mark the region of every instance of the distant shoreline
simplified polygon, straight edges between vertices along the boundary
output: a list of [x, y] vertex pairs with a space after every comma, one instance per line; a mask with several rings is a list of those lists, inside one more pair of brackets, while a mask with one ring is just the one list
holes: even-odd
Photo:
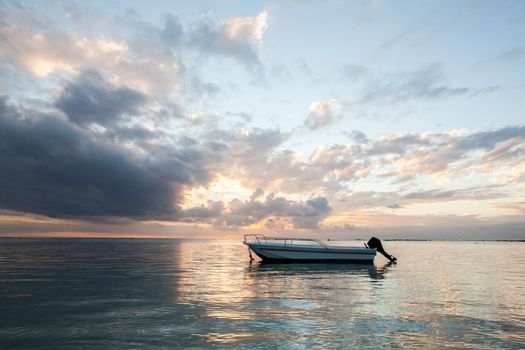
[[516, 240], [510, 239], [382, 239], [385, 241], [422, 241], [420, 242], [429, 241], [443, 241], [452, 242], [456, 241], [461, 242], [525, 242], [525, 239], [514, 239]]
[[[0, 236], [0, 239], [69, 239], [89, 239], [120, 240], [124, 239], [143, 240], [160, 240], [171, 239], [175, 240], [190, 239], [217, 240], [235, 240], [235, 238], [229, 237], [225, 238], [213, 237], [51, 237], [53, 236], [45, 237], [26, 237], [6, 236], [4, 237]], [[396, 242], [396, 241], [403, 242], [515, 242], [524, 243], [525, 239], [421, 239], [399, 238], [384, 238], [383, 241]], [[363, 241], [365, 242], [369, 239], [357, 238], [351, 239], [326, 239], [325, 241], [339, 242], [344, 241]], [[242, 237], [238, 238], [242, 240]]]

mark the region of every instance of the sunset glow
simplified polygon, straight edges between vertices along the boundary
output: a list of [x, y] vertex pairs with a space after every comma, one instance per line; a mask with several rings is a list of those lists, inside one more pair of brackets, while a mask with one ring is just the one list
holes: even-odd
[[340, 2], [150, 3], [140, 2], [126, 8], [115, 2], [3, 2], [2, 6], [0, 63], [0, 237], [237, 237], [246, 232], [266, 232], [337, 238], [364, 238], [375, 232], [386, 238], [525, 239], [525, 128], [522, 104], [525, 96], [525, 61], [523, 3], [461, 2], [445, 6], [431, 2]]

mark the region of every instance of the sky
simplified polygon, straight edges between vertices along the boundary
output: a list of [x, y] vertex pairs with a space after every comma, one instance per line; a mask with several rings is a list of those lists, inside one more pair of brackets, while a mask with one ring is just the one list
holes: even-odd
[[525, 239], [525, 2], [521, 1], [191, 1], [104, 1], [0, 1], [0, 236], [115, 237], [236, 237], [246, 233], [339, 239], [371, 237], [425, 239]]

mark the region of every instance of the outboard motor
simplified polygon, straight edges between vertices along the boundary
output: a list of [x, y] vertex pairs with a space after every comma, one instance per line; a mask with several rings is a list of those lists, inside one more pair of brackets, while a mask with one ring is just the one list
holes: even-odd
[[394, 256], [387, 254], [383, 247], [381, 242], [378, 238], [374, 237], [373, 237], [368, 241], [367, 246], [370, 248], [374, 248], [392, 262], [394, 263], [398, 260]]

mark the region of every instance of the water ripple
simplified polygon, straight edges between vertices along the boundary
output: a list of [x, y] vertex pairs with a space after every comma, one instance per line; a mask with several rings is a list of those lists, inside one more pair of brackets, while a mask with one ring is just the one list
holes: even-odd
[[178, 240], [69, 240], [2, 239], [0, 246], [0, 349], [129, 349], [136, 348], [163, 349], [167, 348], [332, 349], [358, 348], [363, 349], [391, 348], [395, 349], [452, 348], [494, 349], [525, 348], [525, 273], [515, 265], [525, 257], [525, 244], [450, 242], [387, 242], [388, 248], [399, 258], [399, 265], [390, 265], [378, 256], [374, 265], [316, 264], [274, 264], [250, 263], [245, 247], [236, 241]]

